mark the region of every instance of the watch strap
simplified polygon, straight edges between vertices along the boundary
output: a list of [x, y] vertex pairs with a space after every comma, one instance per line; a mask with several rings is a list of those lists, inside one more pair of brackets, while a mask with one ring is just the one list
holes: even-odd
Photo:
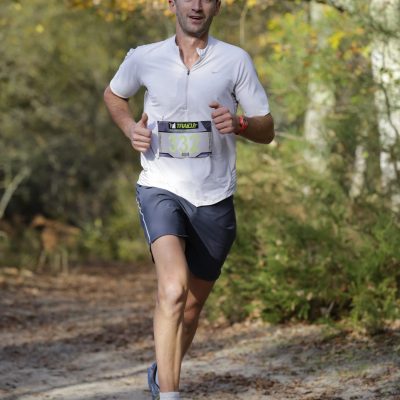
[[239, 135], [244, 132], [247, 128], [248, 126], [248, 122], [247, 118], [243, 115], [241, 115], [237, 118], [239, 118], [239, 122], [238, 120], [239, 126], [239, 131], [235, 134]]

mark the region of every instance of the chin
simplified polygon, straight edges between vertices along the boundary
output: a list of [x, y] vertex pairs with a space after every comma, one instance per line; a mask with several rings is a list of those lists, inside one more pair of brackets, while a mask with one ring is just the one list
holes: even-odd
[[201, 36], [208, 32], [210, 26], [204, 25], [201, 26], [191, 26], [187, 27], [187, 32], [191, 34], [192, 35]]
[[205, 30], [195, 30], [197, 31], [193, 31], [191, 34], [197, 37], [200, 37], [204, 35], [207, 31]]
[[188, 28], [190, 29], [185, 29], [185, 33], [192, 36], [200, 37], [206, 33], [207, 31], [207, 30], [203, 28], [204, 29], [192, 29]]

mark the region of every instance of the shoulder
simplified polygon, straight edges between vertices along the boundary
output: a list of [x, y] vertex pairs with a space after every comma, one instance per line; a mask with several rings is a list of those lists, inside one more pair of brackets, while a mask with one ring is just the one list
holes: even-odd
[[147, 60], [151, 59], [153, 55], [156, 57], [160, 57], [160, 53], [161, 54], [166, 51], [170, 43], [170, 38], [165, 40], [149, 44], [140, 45], [136, 47], [130, 48], [128, 52], [127, 52], [123, 61], [130, 65], [137, 65]]
[[167, 50], [168, 46], [170, 46], [170, 44], [171, 38], [167, 38], [169, 39], [148, 44], [140, 45], [135, 48], [131, 48], [128, 52], [126, 56], [126, 58], [127, 58], [134, 54], [136, 56], [148, 56], [152, 54], [156, 54], [158, 55], [163, 51]]
[[220, 40], [215, 38], [211, 38], [214, 42], [215, 48], [218, 54], [224, 57], [231, 57], [237, 60], [238, 61], [243, 60], [243, 61], [251, 59], [249, 54], [245, 50], [240, 47]]
[[241, 81], [245, 76], [250, 77], [254, 77], [256, 73], [255, 67], [252, 59], [248, 52], [238, 46], [234, 45], [218, 40], [216, 40], [215, 45], [215, 51], [217, 62], [229, 71], [235, 81]]

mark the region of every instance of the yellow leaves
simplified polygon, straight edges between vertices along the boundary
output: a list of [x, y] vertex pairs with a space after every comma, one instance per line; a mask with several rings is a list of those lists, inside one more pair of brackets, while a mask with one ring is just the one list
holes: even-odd
[[[250, 8], [256, 6], [259, 1], [257, 0], [246, 0], [245, 2], [248, 7]], [[239, 3], [240, 6], [242, 2], [237, 1], [233, 0], [225, 0], [223, 1], [224, 5], [228, 6], [232, 6], [236, 3]]]
[[114, 14], [111, 12], [106, 12], [108, 13], [104, 13], [104, 16], [103, 14], [105, 20], [108, 22], [112, 22], [114, 19]]
[[354, 32], [356, 35], [361, 36], [365, 34], [365, 29], [362, 27], [357, 27]]
[[257, 38], [258, 44], [261, 48], [266, 47], [267, 44], [269, 43], [268, 36], [264, 34], [260, 34]]
[[270, 30], [274, 30], [280, 26], [280, 22], [278, 18], [276, 17], [274, 17], [270, 19], [267, 24], [267, 28]]
[[342, 41], [346, 36], [346, 33], [342, 31], [338, 31], [334, 33], [328, 38], [328, 42], [332, 49], [337, 50], [339, 47]]
[[369, 59], [371, 55], [372, 49], [371, 45], [369, 42], [368, 44], [364, 46], [360, 49], [360, 53], [365, 59]]
[[41, 24], [37, 24], [35, 28], [35, 30], [38, 34], [42, 34], [45, 30], [44, 26]]
[[275, 54], [280, 55], [283, 51], [283, 45], [280, 43], [273, 43], [272, 46], [273, 51], [274, 49]]
[[[172, 15], [168, 8], [168, 4], [167, 0], [66, 0], [72, 7], [80, 9], [90, 8], [94, 8], [101, 16], [107, 20], [111, 20], [118, 15], [125, 15], [137, 12], [143, 12], [148, 14], [156, 12], [160, 12], [169, 17]], [[245, 5], [250, 8], [258, 6], [264, 8], [269, 5], [271, 0], [266, 1], [254, 0], [223, 0], [224, 6], [231, 7], [235, 6], [242, 7]], [[113, 13], [114, 17], [110, 17], [109, 13]]]
[[[135, 11], [140, 8], [148, 10], [155, 9], [166, 8], [166, 2], [159, 0], [115, 0], [112, 4], [108, 4], [108, 8], [118, 11], [126, 12], [131, 13]], [[109, 2], [104, 1], [102, 2], [98, 0], [92, 0], [93, 5], [105, 5]]]
[[68, 0], [70, 5], [75, 8], [95, 8], [102, 17], [109, 21], [113, 20], [118, 15], [124, 15], [131, 14], [139, 10], [147, 13], [157, 11], [165, 11], [167, 7], [167, 2], [164, 0]]
[[146, 3], [145, 2], [144, 0], [135, 0], [137, 1], [129, 0], [117, 0], [115, 3], [117, 9], [128, 12], [132, 12], [139, 6], [141, 6]]

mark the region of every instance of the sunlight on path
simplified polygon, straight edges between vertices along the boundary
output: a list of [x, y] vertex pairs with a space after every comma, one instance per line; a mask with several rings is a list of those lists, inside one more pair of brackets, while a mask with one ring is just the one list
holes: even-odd
[[[86, 268], [67, 276], [33, 275], [26, 279], [22, 277], [8, 278], [0, 297], [0, 400], [150, 400], [151, 396], [147, 388], [146, 370], [154, 358], [152, 327], [155, 281], [152, 267], [145, 266], [132, 268]], [[299, 323], [274, 326], [260, 323], [241, 323], [229, 327], [213, 326], [202, 319], [198, 334], [183, 364], [181, 387], [184, 400], [378, 400], [400, 400], [400, 326], [373, 338], [354, 335], [321, 325], [312, 325]]]

